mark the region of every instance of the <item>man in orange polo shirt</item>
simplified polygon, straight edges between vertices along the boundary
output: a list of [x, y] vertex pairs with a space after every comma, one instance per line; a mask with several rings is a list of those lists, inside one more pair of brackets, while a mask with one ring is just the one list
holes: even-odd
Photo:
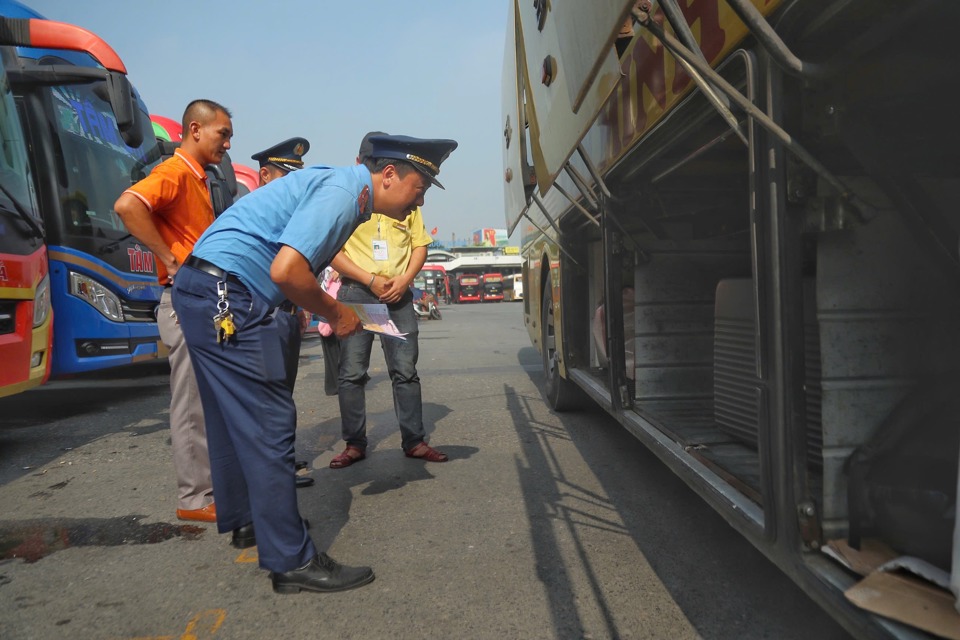
[[150, 175], [122, 193], [113, 207], [130, 233], [153, 252], [156, 258], [159, 282], [164, 288], [158, 309], [158, 325], [161, 339], [169, 350], [171, 396], [170, 417], [173, 457], [179, 490], [177, 514], [178, 519], [216, 522], [216, 517], [205, 428], [199, 391], [185, 342], [171, 302], [171, 287], [175, 274], [202, 234], [215, 219], [204, 167], [209, 164], [219, 164], [228, 148], [233, 132], [230, 112], [223, 106], [208, 100], [195, 100], [188, 105], [182, 119], [183, 139], [174, 156], [155, 167]]

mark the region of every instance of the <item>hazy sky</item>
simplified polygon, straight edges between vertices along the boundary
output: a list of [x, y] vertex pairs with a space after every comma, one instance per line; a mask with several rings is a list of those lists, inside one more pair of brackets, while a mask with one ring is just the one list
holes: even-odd
[[47, 18], [72, 23], [96, 33], [117, 51], [151, 112], [179, 120], [188, 101], [199, 97], [217, 100], [232, 110], [235, 135], [230, 155], [235, 162], [252, 165], [251, 155], [284, 139], [300, 135], [311, 142], [306, 164], [353, 165], [361, 138], [371, 129], [422, 137], [456, 139], [460, 146], [442, 166], [439, 178], [447, 190], [429, 189], [423, 210], [428, 229], [438, 227], [437, 240], [463, 239], [480, 227], [504, 228], [501, 155], [500, 88], [508, 1], [409, 0], [401, 3], [378, 0], [81, 0], [21, 0]]

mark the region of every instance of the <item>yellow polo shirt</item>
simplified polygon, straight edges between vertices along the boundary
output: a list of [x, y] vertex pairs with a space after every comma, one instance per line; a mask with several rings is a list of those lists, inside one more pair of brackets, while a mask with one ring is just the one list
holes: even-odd
[[402, 275], [407, 269], [414, 248], [429, 245], [433, 240], [425, 228], [419, 206], [401, 222], [382, 214], [373, 213], [370, 219], [358, 226], [344, 246], [343, 250], [347, 257], [365, 271], [388, 278]]

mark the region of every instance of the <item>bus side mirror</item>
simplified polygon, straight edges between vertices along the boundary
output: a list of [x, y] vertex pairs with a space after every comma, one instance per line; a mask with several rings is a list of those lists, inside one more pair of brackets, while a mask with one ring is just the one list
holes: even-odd
[[128, 147], [133, 148], [138, 148], [144, 142], [144, 136], [140, 122], [142, 116], [138, 109], [135, 112], [135, 124], [125, 131], [121, 131], [121, 138]]
[[137, 106], [133, 97], [133, 90], [125, 74], [112, 71], [107, 71], [106, 76], [107, 91], [109, 102], [119, 130], [124, 141], [129, 147], [139, 147], [143, 140], [141, 129], [137, 124]]

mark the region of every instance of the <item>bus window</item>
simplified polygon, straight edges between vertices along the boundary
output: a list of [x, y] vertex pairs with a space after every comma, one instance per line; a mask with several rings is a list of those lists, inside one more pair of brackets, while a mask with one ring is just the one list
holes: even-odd
[[[63, 243], [70, 237], [81, 243], [92, 242], [98, 245], [123, 239], [129, 235], [112, 207], [119, 193], [146, 175], [160, 157], [151, 132], [139, 149], [129, 149], [121, 139], [108, 103], [102, 100], [89, 85], [54, 86], [47, 90], [53, 112], [50, 123], [59, 144], [63, 166], [63, 192], [67, 194], [63, 201], [63, 215], [54, 235]], [[125, 252], [116, 266], [127, 271], [129, 263]], [[143, 124], [145, 133], [153, 129], [145, 116]]]

